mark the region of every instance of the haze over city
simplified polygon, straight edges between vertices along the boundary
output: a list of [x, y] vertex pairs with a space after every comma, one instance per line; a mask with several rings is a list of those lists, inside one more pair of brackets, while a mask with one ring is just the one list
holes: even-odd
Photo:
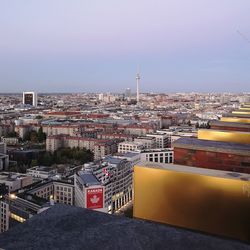
[[192, 91], [215, 92], [239, 92], [250, 91], [249, 74], [250, 52], [249, 1], [209, 0], [200, 1], [196, 0], [145, 1], [116, 1], [112, 0], [104, 1], [84, 1], [80, 0], [68, 1], [64, 0], [24, 1], [0, 1], [0, 78], [1, 92], [21, 92], [25, 90], [33, 90], [39, 92], [121, 92], [128, 87], [135, 91], [135, 75], [139, 69], [141, 76], [141, 92], [187, 92]]

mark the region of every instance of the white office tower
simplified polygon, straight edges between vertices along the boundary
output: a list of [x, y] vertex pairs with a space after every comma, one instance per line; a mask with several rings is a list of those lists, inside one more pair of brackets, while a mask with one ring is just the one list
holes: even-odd
[[23, 92], [23, 104], [26, 105], [30, 105], [36, 107], [37, 107], [37, 93], [33, 92]]
[[137, 90], [137, 106], [139, 103], [139, 88], [140, 76], [138, 72], [136, 76]]
[[125, 91], [125, 98], [130, 99], [131, 95], [131, 89], [129, 88], [128, 87]]

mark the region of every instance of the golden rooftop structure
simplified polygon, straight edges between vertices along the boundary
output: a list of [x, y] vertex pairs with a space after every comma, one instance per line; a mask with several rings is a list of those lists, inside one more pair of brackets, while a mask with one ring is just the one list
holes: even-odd
[[205, 129], [199, 129], [198, 132], [198, 139], [207, 140], [220, 141], [229, 142], [242, 143], [246, 144], [250, 143], [250, 132], [240, 131], [221, 130]]
[[169, 164], [155, 163], [148, 163], [140, 162], [134, 169], [134, 217], [158, 222], [205, 232], [218, 235], [230, 237], [250, 242], [250, 174], [245, 174], [228, 172], [216, 170], [206, 169]]

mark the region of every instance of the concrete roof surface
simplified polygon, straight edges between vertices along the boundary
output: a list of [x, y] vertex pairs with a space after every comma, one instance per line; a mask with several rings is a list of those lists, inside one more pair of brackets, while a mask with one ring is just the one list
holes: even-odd
[[72, 206], [58, 204], [38, 215], [0, 235], [0, 248], [8, 250], [16, 249], [21, 250], [34, 249], [38, 250], [43, 249], [113, 249], [125, 249], [134, 250], [161, 249], [182, 250], [186, 249], [195, 250], [206, 250], [210, 249], [223, 250], [245, 250], [250, 249], [250, 245], [236, 241], [203, 234], [183, 229], [168, 226], [144, 221], [106, 214]]

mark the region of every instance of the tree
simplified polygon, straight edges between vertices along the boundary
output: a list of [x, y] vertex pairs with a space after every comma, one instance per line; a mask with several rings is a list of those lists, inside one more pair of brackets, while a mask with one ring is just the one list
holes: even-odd
[[46, 152], [43, 156], [41, 160], [41, 161], [40, 165], [49, 166], [50, 166], [54, 163], [52, 154], [50, 152]]
[[23, 138], [23, 141], [30, 141], [30, 138], [31, 134], [28, 130], [28, 132], [26, 132]]
[[38, 141], [41, 142], [45, 141], [46, 139], [46, 134], [43, 132], [42, 127], [40, 127], [37, 133]]
[[17, 137], [17, 133], [13, 131], [6, 134], [8, 135], [5, 137]]
[[36, 131], [31, 131], [30, 134], [30, 141], [33, 143], [37, 143], [38, 141], [38, 136]]
[[31, 167], [37, 166], [38, 165], [38, 161], [35, 159], [34, 158], [31, 162]]

